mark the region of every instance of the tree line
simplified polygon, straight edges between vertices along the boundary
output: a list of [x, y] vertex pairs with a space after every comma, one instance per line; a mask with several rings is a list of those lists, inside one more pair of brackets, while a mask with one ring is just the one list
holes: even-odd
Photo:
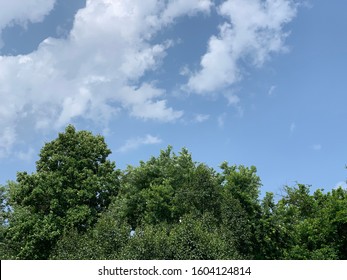
[[117, 169], [115, 163], [107, 159], [111, 152], [102, 136], [86, 131], [78, 131], [71, 124], [56, 139], [45, 144], [40, 152], [35, 173], [18, 172], [16, 181], [12, 181], [1, 187], [0, 248], [1, 259], [185, 259], [193, 260], [224, 259], [347, 259], [347, 190], [340, 187], [329, 192], [319, 189], [312, 194], [308, 185], [285, 186], [281, 198], [275, 201], [273, 193], [269, 192], [260, 199], [261, 181], [254, 166], [231, 165], [226, 162], [221, 163], [220, 173], [203, 163], [194, 162], [188, 150], [184, 148], [177, 154], [169, 147], [147, 161], [141, 161], [138, 166], [129, 166], [123, 170]]

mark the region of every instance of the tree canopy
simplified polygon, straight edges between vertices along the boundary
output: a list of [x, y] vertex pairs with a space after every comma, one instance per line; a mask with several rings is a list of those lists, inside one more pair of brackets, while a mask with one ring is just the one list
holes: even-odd
[[101, 136], [93, 136], [90, 132], [84, 131], [77, 132], [73, 126], [68, 126], [64, 133], [60, 133], [57, 139], [45, 144], [40, 153], [40, 158], [36, 164], [36, 173], [17, 172], [17, 181], [9, 183], [8, 190], [8, 201], [11, 207], [5, 234], [5, 239], [14, 258], [47, 259], [55, 246], [60, 237], [66, 232], [75, 229], [80, 233], [84, 233], [96, 223], [100, 215], [117, 195], [119, 190], [119, 171], [114, 169], [116, 164], [106, 159], [111, 152]]
[[109, 160], [110, 151], [102, 136], [86, 131], [78, 131], [70, 124], [56, 139], [45, 144], [41, 150], [35, 173], [18, 172], [16, 181], [0, 188], [1, 207], [0, 250], [1, 259], [347, 259], [347, 190], [340, 188], [327, 192], [318, 189], [312, 194], [308, 185], [284, 186], [284, 195], [276, 201], [273, 193], [266, 193], [264, 197], [260, 197], [261, 181], [254, 166], [249, 167], [233, 165], [223, 162], [219, 172], [203, 163], [195, 162], [188, 150], [184, 148], [176, 155], [171, 146], [146, 161], [141, 161], [138, 166], [129, 166], [124, 170], [117, 170], [114, 162]]

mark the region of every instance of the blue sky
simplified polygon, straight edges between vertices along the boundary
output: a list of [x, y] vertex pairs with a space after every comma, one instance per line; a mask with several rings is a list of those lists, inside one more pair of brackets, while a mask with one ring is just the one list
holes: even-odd
[[263, 182], [262, 192], [272, 191], [280, 195], [283, 185], [293, 185], [297, 182], [328, 190], [340, 184], [345, 184], [347, 157], [347, 91], [346, 67], [347, 63], [347, 2], [335, 0], [326, 1], [258, 0], [126, 0], [73, 1], [61, 0], [44, 0], [8, 1], [0, 0], [0, 183], [15, 179], [17, 171], [34, 171], [40, 148], [71, 123], [79, 129], [85, 129], [104, 135], [118, 167], [125, 168], [127, 164], [135, 165], [171, 145], [177, 153], [183, 147], [187, 147], [195, 160], [216, 168], [224, 161], [234, 164], [255, 165]]

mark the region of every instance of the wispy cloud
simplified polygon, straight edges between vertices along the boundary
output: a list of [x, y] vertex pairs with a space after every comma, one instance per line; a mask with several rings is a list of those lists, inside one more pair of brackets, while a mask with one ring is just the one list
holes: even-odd
[[228, 102], [228, 105], [231, 105], [237, 107], [240, 101], [240, 99], [234, 92], [228, 91], [229, 92], [225, 92], [224, 95]]
[[158, 137], [148, 134], [144, 137], [140, 137], [128, 139], [125, 144], [118, 149], [117, 152], [125, 153], [126, 152], [137, 149], [141, 146], [148, 145], [158, 144], [162, 142], [162, 139], [158, 138]]
[[207, 121], [210, 117], [210, 115], [206, 114], [196, 114], [194, 118], [194, 121], [198, 123], [201, 123]]
[[1, 34], [3, 29], [9, 25], [14, 24], [19, 24], [24, 26], [31, 21], [33, 23], [42, 21], [47, 14], [52, 10], [56, 1], [54, 0], [24, 0], [26, 1], [18, 0], [12, 0], [10, 1], [1, 1], [0, 18], [0, 49], [1, 47]]
[[190, 75], [188, 82], [186, 86], [187, 90], [200, 94], [204, 94], [219, 91], [239, 81], [243, 77], [240, 61], [247, 61], [253, 66], [257, 67], [262, 66], [264, 62], [268, 60], [271, 54], [286, 51], [285, 40], [288, 35], [283, 29], [285, 24], [291, 22], [296, 15], [297, 7], [293, 1], [287, 0], [268, 0], [264, 1], [260, 0], [227, 0], [218, 7], [218, 13], [227, 20], [219, 26], [219, 34], [211, 37], [208, 43], [208, 48], [206, 53], [202, 57], [200, 63], [200, 69]]

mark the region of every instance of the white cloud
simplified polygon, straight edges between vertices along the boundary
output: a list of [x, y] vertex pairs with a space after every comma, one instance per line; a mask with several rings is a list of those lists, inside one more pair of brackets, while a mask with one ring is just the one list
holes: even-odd
[[132, 87], [124, 87], [119, 97], [125, 107], [129, 109], [131, 115], [138, 118], [146, 120], [151, 119], [162, 121], [173, 121], [179, 118], [183, 115], [183, 111], [176, 111], [171, 108], [167, 108], [166, 104], [166, 100], [158, 100], [158, 96], [159, 97], [164, 95], [164, 91], [160, 89], [156, 88], [152, 85], [144, 83], [140, 87], [136, 89]]
[[210, 115], [206, 114], [196, 114], [194, 118], [195, 122], [200, 123], [207, 121], [210, 117]]
[[272, 53], [281, 52], [287, 50], [283, 42], [289, 33], [283, 32], [283, 26], [294, 18], [296, 14], [296, 6], [294, 2], [290, 0], [226, 0], [218, 9], [219, 14], [223, 16], [228, 20], [219, 26], [219, 34], [210, 38], [207, 52], [202, 57], [200, 63], [200, 68], [197, 72], [193, 72], [188, 81], [185, 89], [200, 94], [204, 94], [219, 91], [239, 81], [242, 77], [242, 70], [239, 62], [247, 62], [254, 66], [259, 67], [269, 58]]
[[224, 97], [228, 100], [228, 105], [232, 105], [233, 106], [238, 107], [238, 105], [240, 101], [240, 99], [235, 93], [231, 91], [228, 91], [224, 93]]
[[167, 7], [164, 11], [162, 15], [162, 18], [164, 22], [170, 22], [174, 20], [174, 19], [178, 17], [186, 14], [189, 15], [193, 15], [197, 13], [198, 12], [204, 12], [209, 13], [212, 5], [213, 5], [212, 1], [208, 0], [174, 0], [170, 1]]
[[201, 69], [190, 77], [187, 85], [188, 89], [197, 93], [202, 93], [211, 92], [223, 88], [225, 85], [234, 83], [238, 80], [240, 75], [236, 63], [236, 61], [230, 51], [230, 47], [232, 44], [233, 38], [231, 30], [228, 26], [228, 24], [225, 24], [220, 27], [220, 33], [219, 37], [214, 36], [210, 38], [207, 53], [202, 58], [200, 63]]
[[145, 145], [149, 145], [158, 144], [162, 142], [163, 141], [159, 138], [148, 134], [144, 137], [133, 138], [128, 140], [127, 140], [125, 144], [118, 149], [117, 151], [123, 153], [128, 152], [128, 151], [137, 149], [141, 146]]
[[1, 34], [4, 28], [10, 25], [15, 24], [19, 24], [25, 26], [29, 22], [39, 22], [43, 20], [46, 15], [53, 9], [56, 0], [13, 0], [9, 1], [5, 0], [0, 0], [0, 49], [2, 45], [1, 40]]
[[[166, 50], [171, 46], [170, 42], [151, 43], [150, 39], [161, 29], [174, 22], [178, 16], [193, 15], [199, 12], [209, 12], [212, 2], [208, 0], [183, 1], [179, 0], [164, 1], [152, 0], [101, 0], [95, 1], [87, 0], [86, 7], [77, 11], [72, 29], [67, 37], [58, 39], [46, 38], [35, 51], [26, 55], [10, 56], [0, 56], [0, 130], [4, 132], [0, 139], [0, 157], [8, 153], [15, 142], [15, 138], [21, 124], [20, 120], [24, 118], [37, 129], [58, 129], [77, 117], [106, 123], [113, 117], [122, 112], [140, 119], [170, 122], [180, 118], [184, 112], [171, 108], [168, 104], [165, 91], [158, 88], [150, 81], [146, 83], [142, 79], [147, 72], [156, 70], [166, 55]], [[10, 12], [0, 9], [0, 28], [12, 22], [39, 21], [53, 8], [54, 0], [21, 1], [4, 2], [3, 7], [15, 7]], [[9, 14], [4, 20], [1, 15]]]

